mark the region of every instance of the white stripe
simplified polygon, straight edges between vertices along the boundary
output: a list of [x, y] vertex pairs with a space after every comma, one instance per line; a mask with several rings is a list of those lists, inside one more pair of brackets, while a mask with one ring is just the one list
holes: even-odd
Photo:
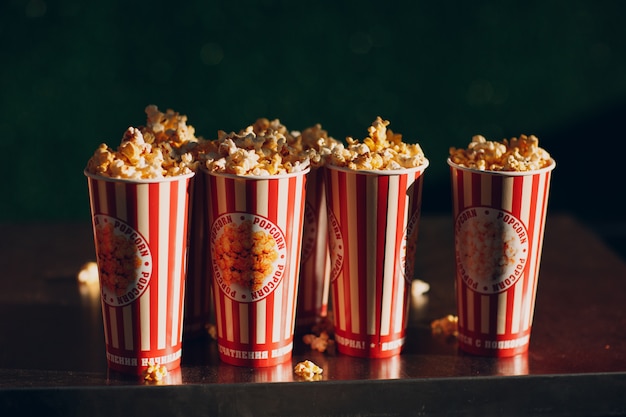
[[512, 211], [513, 193], [513, 189], [514, 177], [503, 177], [502, 192], [502, 209], [506, 211], [510, 212]]
[[403, 329], [404, 318], [408, 311], [405, 313], [404, 309], [408, 308], [407, 303], [405, 301], [406, 282], [401, 274], [398, 274], [397, 277], [398, 286], [398, 290], [396, 293], [396, 298], [394, 308], [395, 306], [395, 322], [393, 328], [393, 333], [400, 333]]
[[532, 176], [523, 176], [522, 179], [522, 196], [525, 196], [521, 200], [520, 215], [520, 219], [526, 228], [528, 226], [530, 215], [530, 208], [531, 198], [527, 197], [532, 195]]
[[133, 350], [134, 345], [133, 334], [133, 329], [132, 310], [130, 304], [122, 308], [123, 319], [124, 333], [124, 348], [127, 350]]
[[513, 300], [512, 323], [511, 333], [518, 333], [520, 327], [521, 321], [521, 317], [522, 303], [524, 300], [524, 294], [523, 289], [525, 281], [521, 276], [514, 286]]
[[144, 238], [148, 242], [150, 241], [149, 222], [150, 216], [146, 215], [150, 211], [149, 202], [149, 192], [148, 194], [149, 184], [141, 184], [137, 186], [137, 225], [138, 231]]
[[[391, 299], [385, 300], [384, 296], [392, 294], [384, 287], [387, 283], [387, 273], [383, 270], [383, 290], [382, 294], [377, 294], [376, 290], [377, 268], [376, 249], [378, 237], [376, 233], [377, 219], [378, 214], [377, 209], [378, 197], [379, 199], [376, 177], [371, 176], [367, 176], [365, 190], [366, 196], [365, 207], [365, 217], [367, 220], [366, 229], [362, 231], [365, 234], [357, 240], [350, 240], [354, 242], [365, 240], [366, 248], [366, 253], [360, 256], [365, 256], [366, 262], [366, 271], [363, 272], [366, 286], [366, 308], [367, 316], [366, 331], [368, 335], [376, 335], [378, 332], [376, 320], [376, 308], [379, 302], [378, 297], [382, 297], [382, 316], [386, 315], [386, 319], [387, 323], [382, 322], [381, 325], [386, 325], [385, 330], [381, 330], [382, 334], [389, 334], [389, 318], [391, 306]], [[359, 283], [355, 286], [351, 287], [351, 291], [359, 291]]]
[[181, 318], [182, 307], [181, 303], [182, 289], [183, 284], [181, 275], [186, 254], [184, 250], [185, 239], [184, 232], [187, 215], [187, 208], [185, 201], [187, 194], [186, 180], [184, 179], [179, 181], [177, 200], [177, 208], [178, 212], [176, 222], [176, 232], [174, 250], [176, 255], [174, 259], [173, 272], [172, 317], [171, 346], [176, 346], [180, 340], [180, 333], [181, 329], [179, 325]]
[[127, 211], [129, 203], [127, 200], [126, 191], [126, 183], [114, 182], [115, 195], [116, 213], [116, 217], [126, 222], [128, 218]]
[[281, 319], [283, 315], [283, 310], [282, 312], [283, 304], [283, 294], [285, 283], [284, 277], [280, 285], [278, 285], [273, 294], [274, 300], [273, 322], [272, 335], [272, 342], [276, 342], [280, 341], [281, 337]]
[[467, 207], [471, 205], [472, 201], [472, 195], [474, 190], [472, 188], [472, 183], [471, 179], [474, 174], [468, 172], [464, 172], [460, 171], [463, 176], [463, 184], [464, 190], [463, 194], [464, 200], [464, 206]]
[[[261, 216], [268, 217], [269, 211], [269, 180], [258, 180], [256, 183], [256, 196], [257, 200], [256, 207], [256, 214]], [[243, 181], [236, 181], [236, 191], [237, 195], [236, 206], [236, 210], [242, 211], [245, 210], [246, 199], [245, 184]]]
[[227, 297], [220, 298], [224, 301], [225, 322], [226, 332], [226, 340], [233, 342], [234, 340], [234, 328], [233, 323], [234, 321], [232, 311], [233, 306], [232, 305], [232, 300]]
[[491, 203], [492, 193], [492, 176], [483, 174], [480, 175], [481, 183], [481, 189], [480, 193], [481, 197], [480, 201], [481, 205], [490, 206], [492, 202]]
[[[111, 327], [107, 324], [108, 322], [106, 316], [107, 305], [105, 303], [101, 302], [101, 311], [104, 323], [104, 328], [107, 329]], [[109, 339], [108, 332], [104, 330], [105, 345], [109, 345]]]
[[[395, 252], [396, 246], [397, 220], [399, 213], [398, 207], [399, 187], [399, 176], [394, 175], [389, 177], [389, 185], [387, 203], [387, 210], [384, 260], [383, 269], [383, 280], [381, 314], [381, 327], [380, 331], [381, 335], [387, 335], [390, 333], [391, 319], [391, 314], [393, 306], [393, 285], [397, 278], [404, 279], [400, 273], [394, 276], [394, 271], [397, 261]], [[369, 265], [367, 266], [375, 271], [376, 267], [375, 249], [378, 238], [375, 236], [367, 236], [368, 240], [373, 242], [374, 247], [374, 251], [368, 253], [368, 258], [373, 258], [374, 263], [373, 267]], [[376, 304], [368, 306], [369, 315], [375, 319]], [[370, 222], [372, 225], [372, 230], [376, 230], [376, 222]], [[375, 220], [378, 217], [368, 215], [367, 219]], [[374, 285], [376, 280], [375, 274], [370, 280]], [[379, 199], [376, 192], [376, 200]], [[375, 200], [372, 204], [376, 204]]]
[[108, 201], [106, 191], [106, 182], [104, 181], [99, 180], [95, 180], [95, 186], [97, 187], [97, 191], [100, 203], [99, 209], [100, 213], [105, 214], [109, 214], [108, 209]]
[[143, 295], [139, 299], [139, 310], [141, 326], [141, 350], [146, 351], [150, 350], [150, 286], [148, 286]]
[[[226, 184], [226, 178], [218, 176], [214, 176], [216, 191], [211, 195], [220, 196], [227, 196], [230, 194], [226, 192], [225, 182]], [[222, 214], [226, 212], [227, 208], [227, 198], [217, 198], [217, 205], [218, 213], [215, 213], [215, 218]], [[209, 180], [207, 177], [207, 184]]]
[[267, 300], [268, 299], [264, 298], [254, 303], [256, 310], [256, 329], [257, 337], [256, 342], [260, 344], [266, 343], [267, 337], [267, 324], [266, 320], [267, 316]]
[[169, 210], [170, 192], [170, 183], [164, 182], [159, 184], [159, 204], [157, 209], [159, 216], [159, 233], [158, 286], [158, 305], [151, 308], [156, 308], [158, 313], [157, 318], [157, 349], [164, 349], [166, 346], [167, 322], [168, 279], [169, 267], [168, 261], [169, 247], [169, 228], [170, 214]]
[[116, 310], [114, 307], [109, 307], [110, 326], [111, 330], [111, 337], [112, 335], [111, 345], [115, 348], [120, 348], [119, 343], [117, 323]]

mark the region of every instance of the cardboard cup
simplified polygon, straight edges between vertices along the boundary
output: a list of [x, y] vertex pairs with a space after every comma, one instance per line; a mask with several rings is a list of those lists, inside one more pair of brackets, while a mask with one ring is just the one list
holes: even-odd
[[207, 199], [205, 191], [205, 176], [198, 174], [192, 178], [194, 191], [191, 202], [189, 233], [189, 247], [188, 266], [186, 282], [183, 336], [184, 340], [192, 340], [208, 335], [206, 327], [213, 318], [213, 307], [211, 297], [211, 269], [209, 242], [206, 225], [208, 213], [206, 209]]
[[429, 166], [427, 162], [421, 166], [412, 169], [381, 171], [357, 171], [327, 165], [327, 184], [329, 235], [329, 243], [331, 258], [331, 300], [333, 311], [336, 344], [339, 352], [353, 356], [376, 358], [389, 357], [400, 354], [405, 340], [411, 285], [414, 273], [414, 261], [421, 205], [421, 198], [424, 170]]
[[182, 335], [188, 238], [187, 234], [188, 210], [192, 174], [155, 180], [127, 180], [102, 177], [85, 172], [88, 182], [95, 246], [99, 271], [102, 310], [107, 362], [110, 369], [129, 374], [141, 375], [150, 364], [165, 365], [169, 371], [179, 367], [182, 353]]
[[325, 185], [325, 168], [323, 167], [312, 168], [307, 177], [306, 200], [304, 219], [301, 261], [300, 278], [296, 318], [296, 328], [305, 331], [310, 331], [311, 327], [327, 315], [330, 283], [330, 256], [328, 246], [328, 228]]
[[308, 170], [291, 174], [262, 177], [241, 176], [215, 173], [202, 170], [206, 183], [208, 218], [207, 233], [209, 233], [213, 273], [213, 288], [219, 357], [223, 362], [233, 365], [255, 367], [273, 366], [290, 360], [292, 356], [305, 200], [305, 187]]
[[460, 349], [469, 353], [486, 356], [507, 357], [527, 352], [530, 340], [547, 209], [550, 179], [556, 162], [540, 170], [525, 172], [482, 171], [458, 166], [448, 159], [451, 175], [453, 204], [456, 270], [456, 295], [459, 333], [458, 340]]

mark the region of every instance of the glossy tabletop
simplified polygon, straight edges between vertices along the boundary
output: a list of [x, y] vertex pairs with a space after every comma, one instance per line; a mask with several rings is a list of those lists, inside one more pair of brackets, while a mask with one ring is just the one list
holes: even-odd
[[[430, 284], [429, 293], [413, 297], [405, 349], [401, 355], [390, 359], [367, 359], [313, 352], [297, 337], [292, 361], [276, 367], [257, 369], [237, 367], [220, 363], [215, 342], [208, 336], [184, 342], [181, 370], [170, 373], [164, 382], [154, 386], [107, 370], [98, 290], [79, 285], [76, 276], [82, 265], [95, 259], [91, 226], [87, 223], [0, 225], [0, 277], [3, 289], [0, 293], [0, 415], [37, 413], [43, 415], [378, 415], [626, 415], [626, 262], [574, 217], [564, 214], [553, 214], [548, 217], [529, 354], [503, 359], [476, 357], [459, 352], [455, 339], [430, 333], [431, 320], [455, 313], [452, 221], [448, 215], [424, 215], [421, 221], [415, 277]], [[324, 368], [323, 380], [313, 382], [299, 381], [293, 372], [294, 364], [308, 358]]]

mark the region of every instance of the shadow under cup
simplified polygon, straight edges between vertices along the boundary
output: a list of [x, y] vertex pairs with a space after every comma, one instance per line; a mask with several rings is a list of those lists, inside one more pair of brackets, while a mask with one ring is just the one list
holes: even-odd
[[188, 208], [191, 191], [192, 174], [149, 180], [116, 179], [94, 175], [85, 172], [88, 182], [95, 246], [98, 265], [107, 362], [110, 369], [125, 373], [141, 375], [149, 365], [163, 365], [169, 370], [179, 368], [181, 359], [185, 282], [187, 262], [188, 228]]
[[456, 299], [458, 318], [458, 340], [460, 349], [469, 353], [486, 356], [509, 357], [528, 351], [536, 297], [551, 175], [556, 165], [554, 161], [546, 168], [528, 172], [484, 171], [462, 167], [448, 160], [451, 176], [453, 204], [456, 270]]

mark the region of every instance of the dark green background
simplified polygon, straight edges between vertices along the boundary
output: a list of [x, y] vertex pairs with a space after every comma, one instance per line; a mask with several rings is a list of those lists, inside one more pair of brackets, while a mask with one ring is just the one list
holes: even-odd
[[380, 114], [408, 141], [420, 143], [431, 163], [425, 178], [424, 211], [448, 211], [450, 207], [448, 169], [445, 161], [449, 146], [464, 146], [475, 133], [494, 139], [535, 133], [557, 161], [552, 190], [551, 209], [571, 211], [585, 218], [621, 218], [623, 211], [615, 202], [625, 188], [621, 180], [624, 137], [623, 117], [626, 99], [626, 2], [616, 1], [386, 1], [189, 1], [169, 2], [8, 0], [0, 4], [0, 152], [3, 160], [0, 211], [2, 221], [88, 220], [89, 214], [87, 187], [82, 171], [89, 156], [101, 142], [117, 145], [126, 127], [145, 123], [144, 107], [151, 103], [187, 114], [198, 135], [214, 139], [217, 130], [240, 130], [259, 117], [278, 118], [290, 129], [300, 129], [319, 122], [334, 138], [364, 137], [371, 122]]

